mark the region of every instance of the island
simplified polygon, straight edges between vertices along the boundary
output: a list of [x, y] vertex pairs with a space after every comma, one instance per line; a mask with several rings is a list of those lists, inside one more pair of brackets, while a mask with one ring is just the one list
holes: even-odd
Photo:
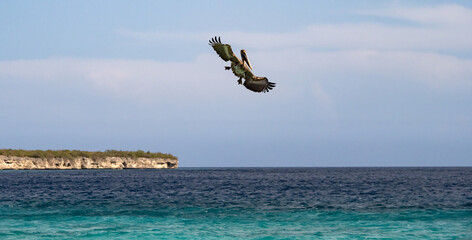
[[62, 150], [27, 150], [5, 149], [0, 149], [0, 170], [34, 170], [59, 169], [63, 170], [70, 169], [172, 169], [178, 167], [178, 158], [170, 154], [147, 152], [141, 150], [135, 151], [120, 151], [116, 150], [96, 151]]

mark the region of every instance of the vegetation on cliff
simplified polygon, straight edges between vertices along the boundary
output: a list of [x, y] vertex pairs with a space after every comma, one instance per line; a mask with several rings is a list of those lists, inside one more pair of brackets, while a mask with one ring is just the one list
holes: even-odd
[[103, 152], [97, 151], [90, 151], [68, 150], [26, 150], [4, 149], [0, 149], [0, 155], [9, 156], [23, 157], [40, 158], [45, 159], [58, 158], [71, 159], [79, 157], [84, 157], [94, 159], [102, 159], [108, 157], [116, 157], [133, 158], [131, 159], [140, 158], [153, 158], [174, 159], [178, 158], [170, 154], [162, 153], [153, 153], [149, 151], [145, 152], [141, 150], [135, 151], [129, 151], [107, 150]]

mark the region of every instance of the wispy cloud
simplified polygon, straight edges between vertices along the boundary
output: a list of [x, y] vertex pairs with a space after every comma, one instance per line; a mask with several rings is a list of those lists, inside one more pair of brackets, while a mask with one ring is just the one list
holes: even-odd
[[408, 7], [402, 7], [398, 6], [387, 9], [382, 9], [374, 11], [364, 11], [360, 14], [375, 16], [396, 18], [400, 19], [409, 20], [413, 22], [417, 22], [425, 24], [433, 24], [446, 26], [451, 27], [457, 26], [458, 27], [463, 27], [468, 24], [472, 23], [472, 9], [467, 8], [459, 5], [438, 5], [440, 6], [424, 7], [418, 7], [414, 8]]
[[[236, 30], [216, 33], [233, 44], [255, 49], [284, 49], [305, 48], [347, 50], [425, 50], [431, 51], [443, 50], [472, 50], [472, 27], [472, 10], [458, 5], [442, 5], [444, 6], [417, 8], [397, 7], [366, 12], [362, 12], [358, 14], [411, 21], [411, 24], [389, 24], [384, 22], [370, 21], [352, 23], [312, 24], [298, 31], [281, 33], [253, 33]], [[163, 32], [138, 32], [127, 30], [121, 30], [117, 32], [124, 36], [147, 40], [159, 40], [172, 39], [206, 41], [215, 33], [185, 33]]]
[[[277, 95], [291, 99], [307, 93], [318, 103], [313, 106], [334, 117], [339, 94], [336, 89], [326, 87], [334, 79], [345, 81], [358, 81], [360, 85], [364, 79], [375, 79], [375, 81], [394, 81], [398, 79], [446, 89], [472, 88], [472, 60], [442, 53], [445, 50], [471, 51], [472, 47], [471, 10], [463, 7], [452, 5], [429, 8], [394, 8], [367, 14], [411, 20], [422, 24], [404, 25], [400, 26], [374, 22], [345, 24], [317, 24], [311, 25], [297, 32], [271, 33], [222, 32], [223, 40], [230, 40], [234, 47], [243, 46], [253, 49], [249, 53], [256, 75], [265, 76], [278, 85], [274, 91]], [[218, 98], [232, 96], [236, 99], [239, 93], [252, 94], [240, 86], [236, 86], [236, 79], [229, 71], [223, 71], [224, 62], [208, 46], [208, 52], [195, 57], [193, 61], [179, 62], [171, 62], [147, 60], [55, 58], [45, 59], [6, 61], [0, 62], [0, 78], [5, 79], [19, 78], [45, 82], [74, 81], [85, 82], [95, 89], [114, 96], [123, 97], [155, 102], [166, 100], [176, 103], [193, 99], [206, 99], [210, 101]], [[128, 37], [150, 40], [170, 38], [206, 42], [211, 35], [206, 33], [191, 34], [169, 33], [142, 33], [122, 30], [118, 33]]]
[[[258, 75], [266, 76], [272, 81], [277, 83], [277, 87], [262, 99], [273, 101], [273, 106], [283, 106], [308, 101], [313, 103], [306, 105], [304, 111], [311, 108], [324, 118], [336, 119], [338, 102], [342, 97], [343, 87], [328, 87], [335, 81], [350, 85], [354, 82], [364, 90], [353, 89], [349, 91], [366, 91], [372, 81], [384, 84], [392, 84], [399, 80], [404, 84], [409, 81], [437, 87], [443, 91], [454, 89], [472, 88], [472, 60], [463, 59], [430, 53], [388, 51], [365, 51], [307, 52], [300, 50], [292, 51], [287, 50], [278, 52], [262, 51], [255, 52], [249, 55]], [[19, 78], [28, 89], [28, 82], [40, 83], [52, 88], [65, 82], [88, 84], [90, 88], [100, 92], [105, 96], [128, 99], [156, 104], [164, 103], [175, 106], [198, 104], [218, 105], [221, 101], [229, 101], [234, 98], [249, 105], [254, 101], [260, 101], [259, 94], [253, 93], [236, 84], [236, 78], [229, 72], [223, 70], [224, 62], [214, 54], [205, 54], [190, 62], [161, 62], [149, 60], [85, 59], [73, 59], [69, 58], [8, 61], [0, 62], [0, 78], [4, 81], [11, 81], [13, 85]], [[241, 93], [248, 97], [240, 99]]]
[[472, 59], [466, 59], [453, 56], [429, 52], [415, 51], [388, 51], [366, 50], [322, 51], [305, 51], [301, 49], [295, 50], [269, 51], [258, 51], [249, 55], [258, 71], [267, 73], [288, 83], [303, 86], [303, 82], [318, 82], [322, 85], [335, 79], [348, 82], [356, 81], [360, 84], [365, 84], [364, 79], [372, 79], [377, 82], [386, 82], [399, 80], [417, 83], [424, 86], [433, 87], [447, 91], [464, 88], [472, 88]]
[[221, 90], [218, 85], [224, 81], [218, 81], [224, 71], [216, 71], [211, 69], [208, 64], [202, 65], [205, 63], [218, 61], [215, 59], [197, 60], [193, 62], [161, 62], [149, 60], [94, 59], [54, 58], [50, 59], [6, 61], [0, 63], [0, 75], [4, 79], [14, 79], [19, 78], [45, 82], [80, 81], [89, 83], [91, 87], [107, 93], [142, 99], [157, 98], [165, 98], [172, 94], [193, 95], [197, 93], [206, 94], [210, 92], [217, 95]]
[[190, 34], [186, 33], [164, 32], [144, 32], [134, 31], [126, 29], [120, 29], [116, 31], [116, 33], [122, 36], [148, 41], [161, 40], [203, 40], [207, 39], [209, 35], [208, 34], [198, 33], [194, 33]]

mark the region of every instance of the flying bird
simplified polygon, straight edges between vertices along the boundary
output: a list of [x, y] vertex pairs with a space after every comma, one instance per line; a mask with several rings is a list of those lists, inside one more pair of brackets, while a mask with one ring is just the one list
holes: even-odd
[[[222, 44], [220, 37], [215, 37], [209, 40], [209, 45], [211, 45], [218, 55], [225, 61], [231, 61], [231, 66], [225, 66], [225, 70], [229, 70], [231, 69], [234, 74], [239, 77], [238, 84], [242, 84], [248, 89], [255, 92], [267, 92], [275, 87], [275, 83], [269, 82], [266, 77], [259, 77], [254, 75], [251, 71], [252, 67], [249, 61], [245, 49], [241, 50], [241, 60], [234, 54], [229, 44]], [[243, 77], [245, 79], [243, 84], [242, 80]]]

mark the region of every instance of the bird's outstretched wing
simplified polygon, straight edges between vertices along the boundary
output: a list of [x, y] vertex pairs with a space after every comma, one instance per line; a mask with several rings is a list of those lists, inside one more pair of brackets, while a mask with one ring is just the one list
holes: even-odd
[[243, 84], [248, 89], [255, 92], [268, 92], [274, 88], [275, 87], [275, 83], [269, 82], [267, 78], [265, 77], [260, 77], [253, 75], [251, 71], [247, 70], [249, 71], [246, 71], [245, 80]]
[[230, 61], [235, 63], [239, 63], [240, 61], [237, 57], [233, 52], [230, 45], [228, 44], [222, 44], [221, 41], [220, 37], [216, 37], [216, 36], [210, 40], [209, 39], [209, 43], [221, 58], [225, 61]]

